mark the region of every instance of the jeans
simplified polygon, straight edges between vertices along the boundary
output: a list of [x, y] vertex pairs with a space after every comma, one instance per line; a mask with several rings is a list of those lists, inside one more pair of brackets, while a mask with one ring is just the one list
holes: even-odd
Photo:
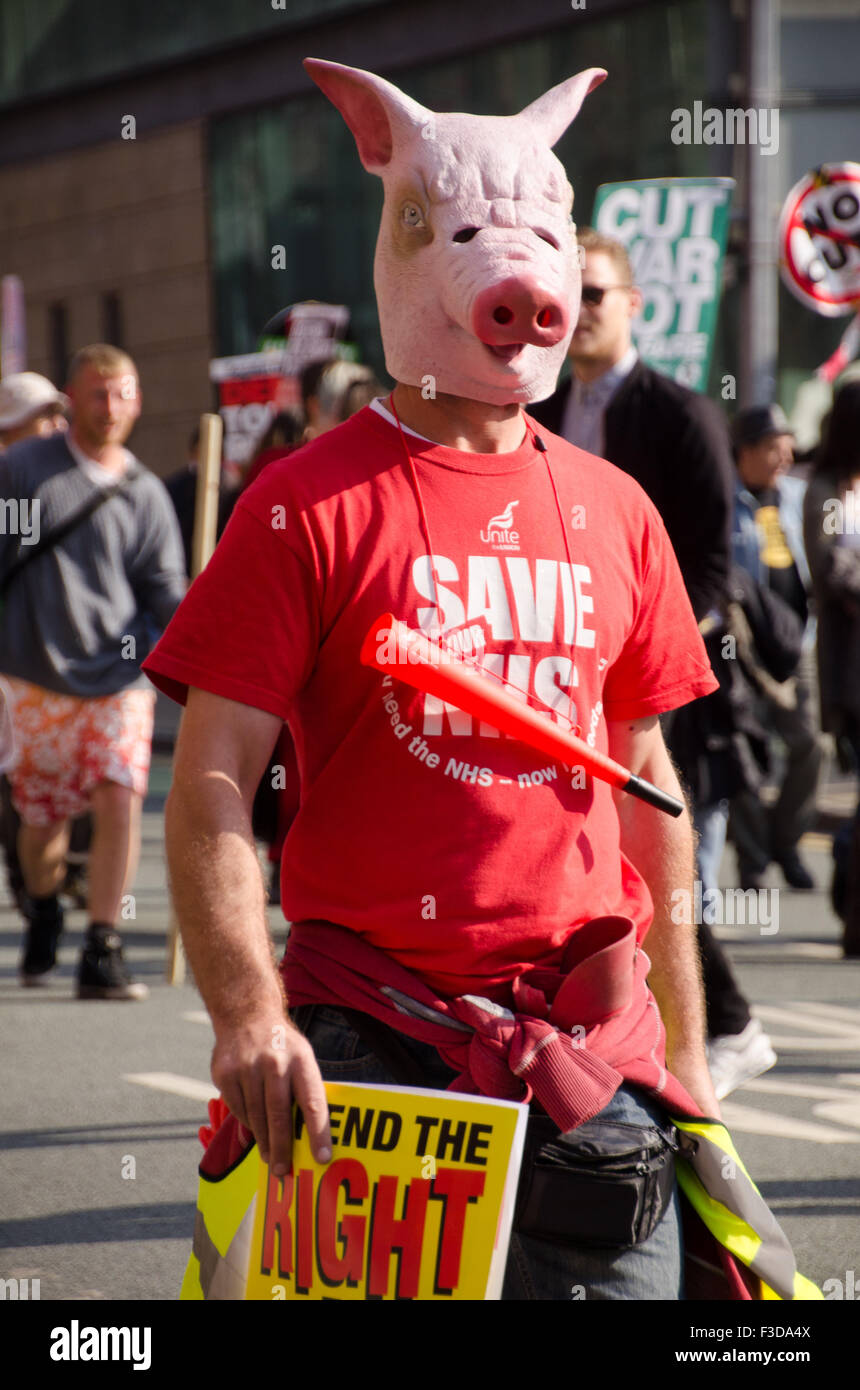
[[823, 754], [818, 732], [817, 676], [813, 652], [803, 652], [796, 674], [796, 708], [785, 709], [763, 695], [759, 697], [759, 716], [764, 727], [778, 733], [787, 747], [787, 761], [776, 804], [768, 809], [753, 790], [743, 790], [732, 799], [730, 832], [736, 847], [740, 874], [763, 874], [772, 860], [779, 862], [794, 851], [802, 835], [809, 830], [815, 819], [817, 787]]
[[[560, 1245], [512, 1233], [502, 1296], [504, 1301], [585, 1299], [594, 1301], [677, 1300], [683, 1297], [680, 1211], [676, 1186], [673, 1197], [652, 1235], [639, 1246], [601, 1249]], [[339, 1011], [322, 1005], [316, 1009], [307, 1031], [324, 1079], [376, 1085], [397, 1083], [398, 1078], [372, 1053]], [[638, 1089], [624, 1084], [599, 1117], [643, 1127], [666, 1126], [666, 1112]], [[446, 1089], [454, 1075], [434, 1048], [400, 1035], [403, 1046], [421, 1065], [424, 1086], [433, 1089]]]
[[729, 806], [726, 799], [703, 806], [694, 806], [693, 811], [693, 824], [698, 837], [697, 854], [697, 869], [704, 891], [718, 888], [720, 865], [725, 846], [729, 811]]
[[[706, 1005], [707, 1034], [709, 1039], [741, 1033], [751, 1020], [751, 1012], [724, 949], [706, 922], [696, 923], [699, 949], [701, 958]], [[703, 893], [718, 889], [720, 864], [725, 844], [729, 809], [726, 800], [694, 808], [693, 823], [698, 836], [697, 869]]]

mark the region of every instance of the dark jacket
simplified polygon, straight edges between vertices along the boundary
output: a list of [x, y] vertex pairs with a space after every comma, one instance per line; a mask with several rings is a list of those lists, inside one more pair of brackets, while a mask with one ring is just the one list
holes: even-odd
[[[180, 530], [185, 558], [186, 574], [191, 578], [194, 524], [196, 512], [197, 472], [196, 466], [186, 465], [165, 479], [165, 486], [173, 504]], [[219, 489], [216, 530], [216, 535], [219, 540], [229, 519], [238, 493], [234, 490], [221, 485]]]
[[[728, 595], [734, 470], [727, 425], [714, 403], [643, 364], [640, 358], [612, 396], [604, 418], [605, 458], [637, 480], [658, 509], [671, 540], [697, 622], [711, 614], [719, 615], [709, 626], [706, 648], [721, 689], [663, 718], [665, 739], [696, 805], [706, 806], [759, 782], [760, 747], [755, 745], [740, 713], [748, 693], [742, 675], [723, 659], [724, 620]], [[550, 399], [529, 410], [549, 430], [560, 434], [572, 383], [568, 378]]]
[[711, 666], [720, 686], [718, 691], [675, 712], [671, 719], [662, 721], [671, 752], [697, 805], [706, 806], [745, 789], [758, 790], [770, 768], [767, 727], [763, 725], [756, 693], [766, 681], [778, 689], [798, 665], [803, 639], [803, 623], [793, 610], [741, 568], [732, 565], [728, 583], [728, 600], [716, 621], [707, 623], [703, 636]]
[[844, 503], [844, 489], [835, 477], [820, 472], [811, 477], [805, 497], [804, 522], [805, 542], [818, 612], [818, 659], [822, 729], [837, 736], [860, 737], [860, 547], [841, 544], [834, 514], [834, 502]]
[[[605, 418], [605, 458], [635, 478], [657, 507], [672, 543], [697, 621], [721, 603], [728, 581], [734, 471], [727, 425], [716, 404], [648, 367], [640, 359], [621, 384], [607, 407]], [[530, 409], [530, 414], [554, 433], [560, 434], [571, 385], [569, 378], [550, 399]]]

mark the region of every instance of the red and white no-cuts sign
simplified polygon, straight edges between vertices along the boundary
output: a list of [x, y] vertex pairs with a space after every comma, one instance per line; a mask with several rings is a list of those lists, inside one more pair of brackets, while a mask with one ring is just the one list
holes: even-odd
[[848, 162], [825, 164], [807, 174], [791, 190], [782, 209], [779, 231], [782, 275], [787, 287], [808, 307], [823, 315], [838, 316], [860, 309], [860, 165]]

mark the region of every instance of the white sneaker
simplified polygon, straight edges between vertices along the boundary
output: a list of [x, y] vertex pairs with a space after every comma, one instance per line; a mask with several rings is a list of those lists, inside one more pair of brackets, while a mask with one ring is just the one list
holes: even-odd
[[720, 1036], [710, 1040], [707, 1046], [708, 1065], [717, 1098], [721, 1100], [746, 1082], [760, 1075], [775, 1065], [777, 1056], [758, 1019], [753, 1018], [740, 1034]]

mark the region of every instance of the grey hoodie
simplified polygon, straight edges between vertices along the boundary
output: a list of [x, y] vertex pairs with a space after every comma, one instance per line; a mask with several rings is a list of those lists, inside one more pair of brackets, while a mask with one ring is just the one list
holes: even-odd
[[[81, 697], [97, 697], [148, 684], [139, 667], [185, 592], [183, 549], [174, 510], [162, 482], [133, 458], [123, 481], [124, 493], [109, 499], [46, 554], [41, 554], [9, 585], [0, 611], [0, 671], [56, 692]], [[0, 457], [0, 576], [43, 535], [79, 509], [98, 489], [74, 459], [62, 434], [22, 441]]]

